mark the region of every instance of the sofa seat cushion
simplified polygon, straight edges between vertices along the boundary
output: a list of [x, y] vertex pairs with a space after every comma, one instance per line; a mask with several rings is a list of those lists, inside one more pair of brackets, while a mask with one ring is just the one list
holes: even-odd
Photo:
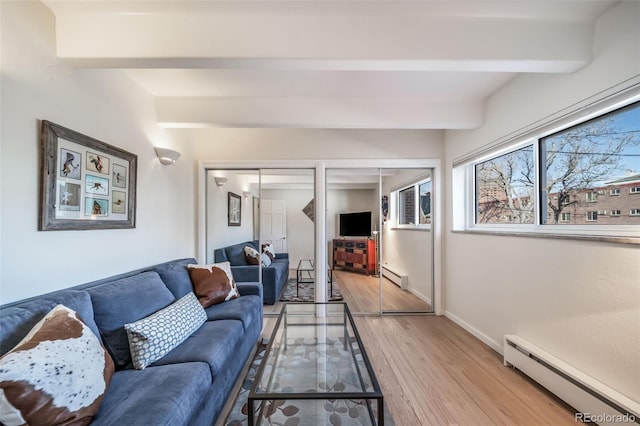
[[166, 365], [155, 367], [149, 367], [143, 370], [126, 370], [118, 371], [113, 375], [110, 387], [94, 420], [93, 425], [187, 425], [198, 408], [212, 383], [207, 364], [203, 363], [185, 363], [173, 365]]
[[19, 304], [2, 309], [0, 316], [0, 355], [4, 354], [17, 345], [38, 322], [58, 304], [62, 304], [75, 311], [81, 319], [91, 330], [96, 336], [100, 336], [98, 327], [94, 320], [94, 312], [89, 293], [79, 290], [64, 290], [51, 295], [47, 295], [25, 301]]
[[181, 344], [161, 359], [151, 365], [155, 366], [193, 362], [206, 362], [210, 368], [210, 376], [214, 381], [226, 362], [236, 356], [244, 337], [244, 331], [242, 322], [237, 320], [217, 320], [215, 321], [207, 321], [194, 333]]
[[214, 305], [205, 309], [208, 320], [214, 321], [217, 320], [231, 319], [241, 321], [245, 331], [249, 328], [257, 321], [261, 321], [262, 313], [262, 298], [259, 296], [251, 296], [247, 295], [218, 305]]
[[112, 356], [117, 368], [122, 368], [131, 364], [131, 357], [127, 334], [124, 328], [124, 324], [137, 321], [171, 304], [175, 299], [156, 272], [149, 271], [110, 282], [87, 290], [91, 295], [96, 323], [100, 329], [105, 345]]

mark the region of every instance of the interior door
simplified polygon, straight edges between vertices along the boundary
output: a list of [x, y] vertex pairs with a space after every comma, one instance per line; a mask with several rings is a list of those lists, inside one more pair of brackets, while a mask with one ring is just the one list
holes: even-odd
[[260, 199], [261, 209], [261, 234], [263, 243], [272, 243], [276, 253], [287, 253], [287, 218], [286, 201], [279, 199]]

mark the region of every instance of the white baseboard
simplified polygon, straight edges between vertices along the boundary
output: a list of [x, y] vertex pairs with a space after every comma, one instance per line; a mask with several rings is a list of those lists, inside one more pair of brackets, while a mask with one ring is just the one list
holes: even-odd
[[428, 304], [428, 305], [433, 307], [431, 298], [427, 297], [421, 293], [411, 288], [410, 288], [407, 290], [419, 299]]
[[485, 334], [479, 330], [455, 315], [449, 311], [445, 311], [444, 315], [449, 319], [467, 331], [480, 340], [492, 349], [502, 355], [503, 355], [503, 348], [502, 344], [495, 341]]

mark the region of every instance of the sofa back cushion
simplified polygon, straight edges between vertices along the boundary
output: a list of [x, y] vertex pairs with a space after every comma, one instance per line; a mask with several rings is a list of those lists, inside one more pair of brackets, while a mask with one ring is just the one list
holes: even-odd
[[63, 290], [57, 292], [31, 299], [0, 309], [0, 355], [5, 354], [19, 343], [38, 322], [58, 304], [63, 304], [75, 311], [96, 336], [101, 336], [94, 320], [94, 312], [90, 297], [86, 291], [72, 290]]
[[123, 324], [134, 322], [151, 314], [171, 304], [175, 299], [156, 271], [148, 271], [88, 289], [93, 305], [95, 319], [106, 347], [113, 358], [117, 368], [121, 369], [131, 364], [131, 358], [127, 335]]
[[229, 261], [232, 266], [244, 266], [248, 265], [245, 255], [244, 248], [246, 244], [242, 243], [243, 244], [238, 244], [226, 247], [225, 250]]
[[192, 292], [192, 285], [187, 267], [187, 265], [196, 263], [195, 258], [189, 258], [187, 259], [181, 259], [174, 261], [161, 264], [153, 267], [153, 270], [158, 273], [164, 283], [176, 299], [180, 299], [188, 293]]

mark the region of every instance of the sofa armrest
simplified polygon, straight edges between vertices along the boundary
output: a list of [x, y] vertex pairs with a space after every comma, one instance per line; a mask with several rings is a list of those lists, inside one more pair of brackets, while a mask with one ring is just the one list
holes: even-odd
[[236, 283], [241, 282], [259, 282], [259, 273], [257, 265], [249, 265], [247, 266], [231, 266], [233, 276]]
[[276, 253], [275, 255], [275, 259], [289, 259], [289, 254], [287, 253]]
[[240, 282], [235, 284], [236, 285], [241, 296], [255, 295], [260, 296], [261, 301], [263, 298], [263, 287], [260, 283], [256, 282]]

